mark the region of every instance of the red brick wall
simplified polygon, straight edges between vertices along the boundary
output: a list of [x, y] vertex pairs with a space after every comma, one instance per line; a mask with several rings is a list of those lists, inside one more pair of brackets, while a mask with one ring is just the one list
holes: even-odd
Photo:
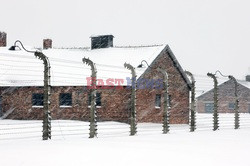
[[[171, 95], [171, 100], [170, 119], [170, 123], [189, 123], [189, 90], [187, 85], [183, 78], [171, 59], [166, 50], [161, 53], [161, 54], [151, 66], [152, 67], [148, 73], [147, 73], [142, 77], [146, 78], [163, 79], [163, 75], [156, 70], [157, 67], [161, 67], [161, 68], [166, 70], [168, 74], [169, 86], [169, 95]], [[138, 121], [143, 122], [162, 122], [163, 118], [163, 90], [158, 90], [153, 89], [149, 90], [138, 90], [137, 97], [137, 109]], [[155, 108], [155, 94], [162, 94], [161, 108]]]
[[[231, 81], [227, 81], [218, 87], [218, 112], [223, 113], [232, 113], [235, 111], [228, 108], [229, 104], [229, 103], [233, 103], [235, 102], [234, 91], [234, 83]], [[238, 84], [239, 107], [239, 111], [243, 113], [245, 113], [249, 112], [250, 96], [250, 90], [240, 84]], [[213, 95], [214, 95], [213, 91], [210, 91], [205, 94], [197, 98], [197, 103], [196, 101], [197, 108], [197, 112], [204, 113], [205, 113], [205, 103], [212, 102], [213, 102]]]
[[[234, 103], [235, 101], [233, 97], [226, 97], [219, 99], [218, 112], [221, 113], [234, 113], [234, 110], [233, 109], [229, 109], [229, 103]], [[244, 113], [249, 113], [249, 106], [250, 102], [246, 100], [241, 100], [240, 98], [239, 103], [239, 112]], [[197, 101], [197, 112], [201, 113], [205, 113], [205, 103], [208, 103], [208, 101]], [[212, 100], [211, 102], [213, 102]]]
[[[89, 90], [85, 87], [52, 87], [51, 96], [51, 102], [50, 107], [52, 119], [67, 119], [84, 120], [89, 121], [89, 113], [90, 109], [87, 104], [88, 100], [88, 94]], [[43, 108], [36, 108], [32, 107], [32, 93], [43, 93], [43, 88], [35, 87], [20, 87], [16, 88], [1, 88], [3, 113], [11, 109], [16, 109], [7, 118], [14, 119], [42, 119], [43, 115]], [[130, 91], [127, 89], [122, 89], [117, 90], [111, 89], [107, 89], [103, 90], [98, 90], [101, 94], [102, 100], [102, 104], [101, 108], [97, 108], [98, 121], [109, 120], [113, 120], [117, 121], [128, 122], [129, 110], [128, 104], [129, 102]], [[59, 93], [72, 93], [72, 107], [68, 108], [63, 108], [59, 106]]]

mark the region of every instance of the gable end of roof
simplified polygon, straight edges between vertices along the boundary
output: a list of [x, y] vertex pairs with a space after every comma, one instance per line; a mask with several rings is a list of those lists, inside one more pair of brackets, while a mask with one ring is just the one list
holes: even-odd
[[[150, 66], [155, 63], [158, 58], [163, 55], [164, 52], [168, 52], [166, 53], [171, 57], [169, 58], [173, 61], [174, 65], [177, 69], [186, 83], [190, 91], [191, 89], [191, 83], [188, 78], [181, 66], [173, 53], [169, 46], [170, 45], [166, 45], [164, 48], [159, 54], [153, 61], [150, 65]], [[149, 72], [150, 69], [149, 66], [139, 78], [140, 79], [145, 73]]]
[[165, 50], [166, 48], [166, 50], [174, 64], [174, 65], [180, 73], [182, 77], [186, 83], [190, 90], [191, 88], [191, 83], [186, 74], [179, 63], [177, 59], [170, 48], [168, 44], [164, 49]]

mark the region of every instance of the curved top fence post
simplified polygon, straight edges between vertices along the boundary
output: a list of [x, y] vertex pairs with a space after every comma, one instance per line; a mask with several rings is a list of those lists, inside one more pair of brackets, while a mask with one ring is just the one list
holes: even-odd
[[131, 101], [131, 107], [130, 124], [130, 134], [131, 136], [136, 134], [137, 133], [136, 120], [136, 80], [137, 82], [136, 77], [136, 75], [135, 68], [131, 65], [128, 63], [124, 63], [124, 67], [130, 70], [132, 75], [132, 84]]
[[97, 71], [95, 65], [91, 60], [87, 58], [84, 58], [82, 59], [83, 63], [84, 63], [91, 67], [91, 78], [90, 95], [91, 102], [90, 119], [90, 129], [89, 138], [95, 138], [93, 137], [97, 136], [97, 127], [96, 104], [96, 79]]
[[196, 118], [195, 113], [196, 115], [195, 100], [195, 81], [194, 77], [192, 73], [188, 71], [185, 71], [185, 72], [189, 77], [190, 75], [191, 81], [191, 106], [190, 111], [191, 109], [190, 122], [190, 132], [191, 132], [195, 131], [196, 127]]
[[218, 114], [218, 82], [216, 77], [215, 74], [209, 73], [207, 73], [207, 76], [211, 77], [213, 79], [214, 83], [214, 100], [213, 115], [213, 129], [214, 131], [219, 129], [219, 125]]
[[236, 79], [231, 75], [227, 77], [229, 78], [229, 79], [233, 81], [235, 86], [234, 87], [235, 103], [234, 112], [235, 110], [235, 129], [238, 129], [240, 127], [239, 120], [239, 106], [238, 91], [238, 83]]
[[169, 104], [168, 106], [169, 101], [168, 88], [168, 75], [166, 71], [165, 70], [158, 67], [157, 70], [157, 71], [162, 73], [163, 75], [163, 79], [164, 77], [163, 82], [164, 84], [163, 85], [164, 93], [163, 91], [164, 95], [164, 103], [163, 118], [163, 134], [165, 134], [169, 132], [169, 108], [168, 110]]

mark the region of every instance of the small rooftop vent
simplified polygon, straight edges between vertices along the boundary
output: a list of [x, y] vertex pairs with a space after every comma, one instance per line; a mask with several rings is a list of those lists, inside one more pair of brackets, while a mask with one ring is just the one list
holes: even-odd
[[91, 49], [107, 48], [112, 47], [113, 47], [113, 40], [114, 36], [112, 35], [99, 35], [97, 36], [93, 36], [89, 37], [91, 38]]
[[52, 39], [43, 39], [43, 49], [47, 49], [52, 48]]

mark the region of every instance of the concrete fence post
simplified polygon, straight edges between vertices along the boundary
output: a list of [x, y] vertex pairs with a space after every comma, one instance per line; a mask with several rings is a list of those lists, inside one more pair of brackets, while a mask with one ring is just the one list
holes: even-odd
[[195, 131], [196, 127], [196, 113], [195, 98], [195, 81], [194, 77], [192, 73], [188, 71], [185, 71], [185, 72], [189, 77], [190, 75], [191, 81], [191, 104], [190, 113], [191, 111], [190, 116], [190, 132], [191, 132]]
[[235, 117], [235, 129], [239, 129], [240, 125], [239, 109], [239, 105], [238, 92], [238, 84], [236, 79], [231, 75], [227, 77], [229, 78], [229, 79], [233, 81], [235, 85], [234, 87], [235, 103], [235, 107], [234, 109], [235, 115], [234, 119]]
[[215, 74], [209, 73], [207, 73], [207, 76], [211, 77], [213, 79], [214, 83], [214, 100], [213, 115], [213, 129], [214, 131], [219, 129], [219, 125], [218, 110], [218, 82], [216, 77]]
[[136, 134], [137, 132], [136, 114], [136, 88], [137, 84], [135, 68], [131, 65], [127, 63], [124, 63], [124, 67], [130, 70], [131, 70], [132, 76], [132, 83], [131, 100], [131, 107], [130, 124], [130, 135], [132, 136]]
[[46, 140], [51, 139], [51, 114], [49, 109], [50, 101], [51, 84], [50, 83], [50, 66], [49, 59], [41, 52], [34, 52], [35, 56], [40, 59], [43, 60], [44, 66], [44, 98], [43, 107], [44, 111], [43, 124], [43, 140]]
[[164, 103], [163, 108], [164, 106], [163, 115], [163, 134], [165, 134], [169, 132], [169, 111], [168, 106], [169, 108], [168, 102], [169, 104], [168, 91], [168, 75], [166, 71], [158, 67], [157, 70], [158, 71], [162, 73], [164, 78], [163, 81], [164, 98]]
[[43, 54], [42, 52], [38, 51], [30, 51], [26, 49], [23, 45], [21, 41], [17, 40], [18, 41], [15, 41], [14, 45], [9, 48], [10, 49], [8, 50], [15, 51], [18, 46], [19, 50], [21, 48], [16, 44], [18, 43], [20, 44], [24, 51], [31, 53], [32, 53], [39, 59], [43, 61], [44, 67], [44, 88], [43, 105], [43, 136], [42, 134], [43, 140], [46, 140], [51, 139], [51, 122], [50, 107], [50, 96], [51, 90], [50, 77], [50, 63], [48, 57]]
[[91, 67], [91, 73], [92, 71], [91, 78], [91, 85], [90, 89], [91, 101], [90, 120], [90, 129], [89, 138], [95, 138], [93, 137], [97, 136], [97, 123], [96, 106], [96, 77], [97, 71], [95, 65], [90, 59], [84, 58], [83, 57], [82, 61], [87, 64], [87, 65]]

